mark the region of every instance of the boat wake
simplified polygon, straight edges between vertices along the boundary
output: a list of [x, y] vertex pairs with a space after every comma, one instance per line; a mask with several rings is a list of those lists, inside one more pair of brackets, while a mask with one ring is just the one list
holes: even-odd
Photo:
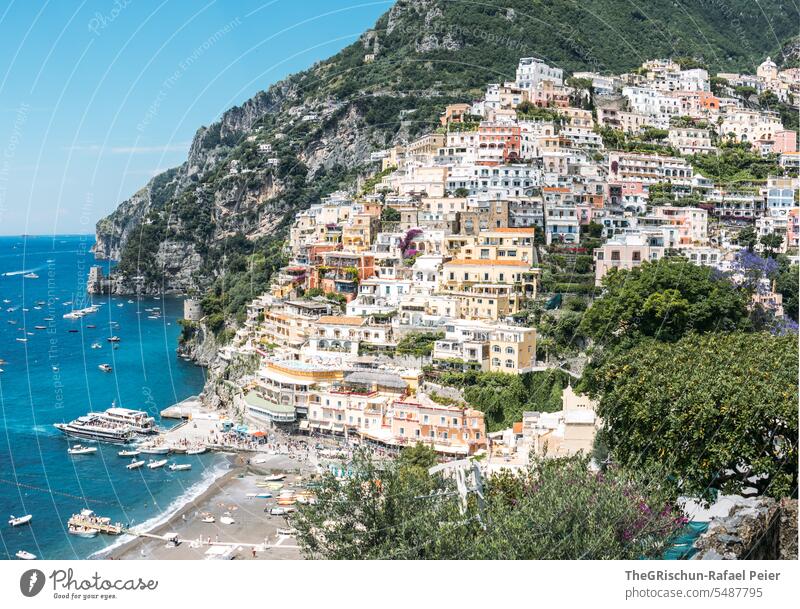
[[[133, 527], [132, 530], [138, 533], [148, 532], [166, 523], [187, 504], [197, 498], [210, 488], [213, 483], [230, 470], [227, 459], [222, 462], [213, 466], [205, 471], [202, 478], [187, 488], [183, 494], [173, 500], [162, 513], [151, 518]], [[91, 559], [103, 558], [112, 551], [135, 539], [134, 535], [122, 535], [111, 544], [95, 552], [88, 557]]]
[[9, 277], [13, 276], [22, 275], [30, 273], [41, 270], [46, 267], [43, 265], [32, 269], [7, 272], [0, 274], [0, 276], [5, 276]]

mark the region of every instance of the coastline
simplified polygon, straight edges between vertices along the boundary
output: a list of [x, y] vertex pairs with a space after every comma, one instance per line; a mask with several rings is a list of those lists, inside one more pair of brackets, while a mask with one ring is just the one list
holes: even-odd
[[[278, 529], [287, 527], [285, 519], [265, 513], [264, 508], [270, 504], [269, 500], [249, 498], [248, 494], [265, 490], [256, 486], [257, 478], [272, 470], [286, 473], [289, 479], [296, 479], [299, 464], [281, 455], [270, 456], [267, 462], [256, 466], [236, 463], [240, 457], [245, 460], [253, 455], [242, 454], [230, 457], [232, 468], [213, 480], [206, 488], [195, 497], [187, 500], [164, 520], [135, 537], [113, 548], [103, 550], [92, 557], [99, 559], [122, 560], [153, 559], [190, 560], [205, 559], [207, 550], [215, 544], [231, 546], [234, 550], [229, 558], [244, 559], [302, 559], [294, 538], [278, 535]], [[163, 540], [151, 536], [162, 536], [176, 532], [183, 541], [178, 547], [172, 547]], [[219, 518], [224, 512], [234, 516], [235, 523], [231, 525], [220, 524]], [[203, 513], [213, 513], [218, 521], [213, 524], [201, 523]], [[261, 546], [254, 557], [251, 549], [256, 545]], [[202, 544], [190, 543], [186, 540], [203, 540]]]

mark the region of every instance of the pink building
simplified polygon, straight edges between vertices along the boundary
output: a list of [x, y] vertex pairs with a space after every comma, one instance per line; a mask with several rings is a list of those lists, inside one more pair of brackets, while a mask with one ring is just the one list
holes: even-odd
[[778, 153], [797, 152], [797, 134], [795, 131], [787, 130], [776, 131], [774, 138], [773, 152]]

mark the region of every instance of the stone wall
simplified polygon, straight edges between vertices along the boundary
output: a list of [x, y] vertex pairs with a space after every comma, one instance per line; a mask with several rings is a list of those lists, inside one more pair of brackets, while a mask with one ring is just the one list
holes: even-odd
[[695, 543], [698, 552], [693, 559], [708, 560], [788, 560], [797, 559], [798, 513], [797, 500], [785, 498], [779, 501], [768, 497], [750, 499], [743, 499], [733, 506], [727, 516], [712, 519], [708, 529]]

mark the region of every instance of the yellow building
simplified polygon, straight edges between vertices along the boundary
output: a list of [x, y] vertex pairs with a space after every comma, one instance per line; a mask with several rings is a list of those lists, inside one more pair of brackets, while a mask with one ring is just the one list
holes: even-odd
[[493, 372], [503, 372], [515, 374], [530, 372], [536, 363], [536, 332], [534, 328], [507, 326], [502, 326], [493, 330], [489, 336], [489, 370]]

